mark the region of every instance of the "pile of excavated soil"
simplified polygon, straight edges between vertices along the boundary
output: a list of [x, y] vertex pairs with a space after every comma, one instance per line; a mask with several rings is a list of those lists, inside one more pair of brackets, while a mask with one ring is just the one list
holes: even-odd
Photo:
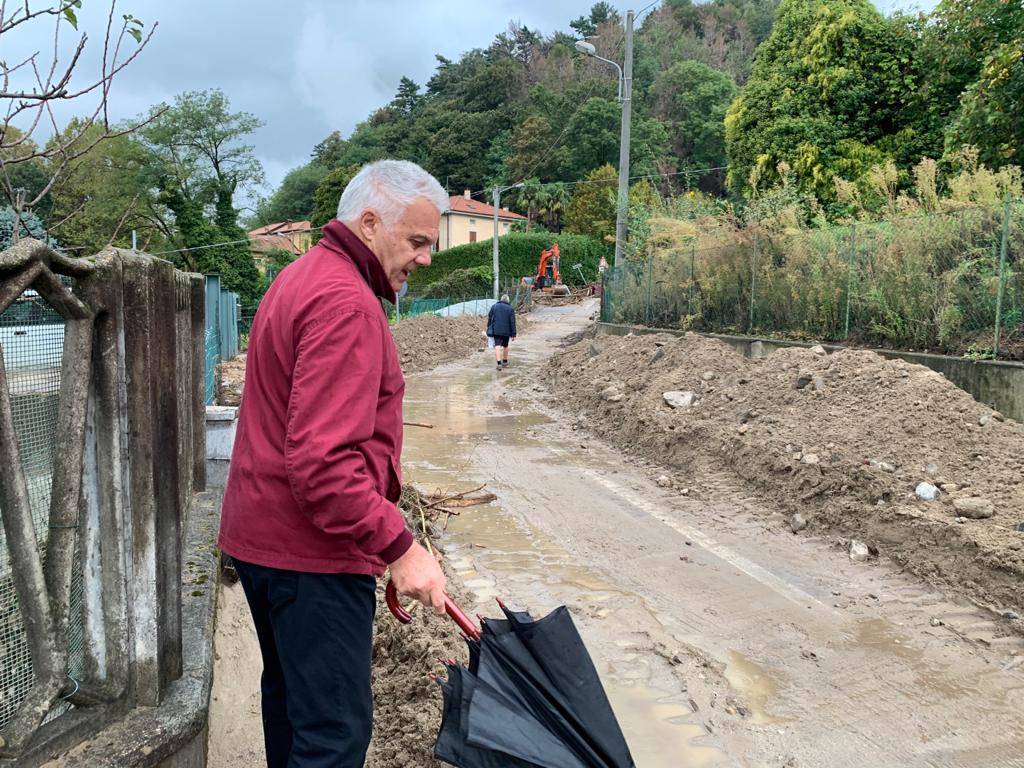
[[[403, 371], [407, 374], [426, 370], [464, 357], [487, 348], [487, 339], [484, 333], [486, 326], [486, 317], [460, 317], [446, 318], [426, 313], [411, 319], [401, 321], [391, 328], [398, 349]], [[220, 405], [239, 406], [244, 385], [246, 354], [241, 354], [219, 366], [220, 378], [219, 394], [217, 400]], [[517, 315], [517, 330], [521, 333], [525, 332], [528, 322], [524, 315]]]
[[476, 351], [487, 349], [487, 339], [484, 333], [486, 326], [486, 317], [458, 317], [446, 318], [431, 314], [424, 314], [408, 320], [402, 320], [391, 328], [399, 353], [403, 371], [408, 374], [429, 369], [464, 357]]
[[[806, 519], [809, 531], [855, 538], [927, 579], [945, 584], [1018, 620], [1024, 606], [1024, 490], [1024, 427], [983, 405], [932, 370], [858, 349], [827, 355], [823, 349], [782, 349], [762, 359], [746, 359], [722, 342], [692, 334], [682, 337], [659, 335], [584, 338], [551, 359], [545, 378], [561, 403], [579, 408], [586, 417], [578, 423], [619, 445], [679, 470], [675, 483], [699, 498], [702, 473], [728, 468], [789, 513]], [[928, 502], [915, 493], [922, 482], [938, 489], [937, 498]], [[666, 403], [665, 392], [677, 392], [675, 408]]]

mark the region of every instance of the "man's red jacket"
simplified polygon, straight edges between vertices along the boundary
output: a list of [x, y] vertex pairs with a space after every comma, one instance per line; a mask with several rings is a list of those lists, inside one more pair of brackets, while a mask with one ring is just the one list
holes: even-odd
[[379, 575], [411, 546], [412, 538], [396, 505], [401, 491], [402, 404], [404, 381], [396, 349], [380, 299], [395, 300], [380, 260], [343, 224], [334, 219], [324, 227], [321, 242], [281, 272], [262, 300], [251, 331], [242, 404], [222, 512], [219, 545], [223, 552], [245, 562], [296, 571]]

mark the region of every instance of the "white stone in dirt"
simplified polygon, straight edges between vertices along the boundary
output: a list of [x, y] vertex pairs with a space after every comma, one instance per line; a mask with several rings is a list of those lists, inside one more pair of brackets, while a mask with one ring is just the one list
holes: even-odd
[[804, 530], [807, 526], [807, 521], [800, 513], [796, 513], [789, 519], [789, 525], [794, 534]]
[[664, 488], [671, 486], [671, 480], [668, 476], [664, 475], [660, 475], [656, 481], [658, 486]]
[[982, 497], [965, 497], [954, 499], [953, 506], [959, 516], [972, 519], [984, 519], [992, 517], [995, 513], [994, 506], [990, 500]]
[[864, 562], [870, 557], [870, 551], [866, 544], [858, 540], [851, 540], [849, 547], [849, 556], [852, 561], [857, 562]]
[[696, 403], [697, 397], [695, 393], [690, 391], [669, 391], [663, 393], [664, 402], [672, 408], [690, 408]]
[[819, 344], [820, 345], [815, 345], [810, 348], [810, 351], [816, 355], [823, 356], [827, 355], [827, 351], [823, 346]]
[[916, 496], [926, 501], [932, 501], [936, 499], [939, 494], [939, 489], [933, 484], [926, 482], [919, 482], [915, 489]]
[[716, 374], [712, 371], [706, 371], [702, 373], [701, 379], [705, 381], [711, 381], [716, 378]]
[[813, 387], [816, 392], [823, 392], [825, 389], [825, 383], [822, 377], [818, 376], [814, 376], [812, 382], [813, 380]]
[[872, 462], [876, 467], [882, 471], [889, 473], [893, 473], [897, 470], [895, 468], [892, 464], [882, 461], [877, 462]]
[[605, 401], [612, 402], [620, 402], [623, 398], [623, 394], [615, 385], [609, 385], [600, 392], [601, 396]]
[[803, 464], [813, 465], [817, 465], [820, 463], [820, 459], [818, 455], [813, 453], [808, 453], [803, 455], [801, 460]]

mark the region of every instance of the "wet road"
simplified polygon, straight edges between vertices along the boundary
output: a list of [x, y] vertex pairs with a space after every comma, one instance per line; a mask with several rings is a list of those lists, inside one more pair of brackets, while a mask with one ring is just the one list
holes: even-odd
[[403, 462], [407, 478], [425, 489], [462, 490], [485, 482], [500, 498], [494, 505], [468, 508], [451, 520], [445, 542], [448, 560], [479, 604], [468, 608], [492, 614], [494, 596], [539, 614], [563, 603], [569, 606], [591, 650], [639, 767], [697, 766], [821, 766], [1024, 767], [1024, 645], [977, 608], [952, 600], [885, 563], [855, 564], [829, 542], [788, 533], [779, 513], [738, 485], [728, 473], [687, 478], [694, 491], [686, 497], [659, 487], [654, 479], [664, 471], [637, 461], [572, 428], [573, 416], [538, 380], [543, 362], [565, 336], [587, 324], [591, 306], [542, 310], [511, 349], [513, 366], [500, 374], [486, 355], [409, 377], [406, 418], [436, 425], [435, 429], [408, 428]]

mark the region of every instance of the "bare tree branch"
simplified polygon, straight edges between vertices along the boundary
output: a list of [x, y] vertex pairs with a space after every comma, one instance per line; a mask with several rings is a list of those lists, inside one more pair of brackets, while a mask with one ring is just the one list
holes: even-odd
[[[117, 0], [110, 0], [104, 33], [100, 72], [83, 87], [72, 90], [70, 86], [73, 76], [80, 67], [89, 37], [84, 33], [80, 35], [66, 63], [62, 63], [60, 34], [63, 24], [69, 23], [77, 27], [73, 10], [81, 6], [78, 0], [60, 0], [44, 8], [32, 10], [29, 0], [9, 14], [8, 0], [0, 0], [0, 37], [36, 18], [49, 17], [54, 19], [52, 59], [44, 66], [38, 51], [12, 67], [0, 60], [0, 99], [8, 101], [0, 126], [0, 190], [14, 209], [19, 227], [25, 223], [21, 212], [38, 204], [64, 181], [74, 163], [102, 142], [135, 132], [159, 117], [163, 110], [155, 110], [148, 118], [116, 128], [110, 127], [109, 98], [114, 78], [138, 57], [150, 42], [158, 25], [154, 23], [144, 37], [140, 34], [142, 23], [127, 14], [118, 28], [115, 22]], [[98, 91], [96, 102], [88, 115], [62, 137], [53, 107], [54, 103], [78, 100]], [[41, 189], [16, 189], [8, 167], [47, 160], [46, 180]], [[45, 117], [55, 138], [40, 148], [32, 141], [32, 137]], [[12, 75], [30, 68], [36, 82], [33, 88], [12, 88]], [[129, 34], [139, 43], [130, 54], [121, 59], [124, 37]], [[30, 124], [23, 130], [12, 130], [14, 119], [27, 118]], [[54, 226], [60, 227], [84, 207], [84, 203]], [[135, 208], [134, 201], [125, 217]]]

